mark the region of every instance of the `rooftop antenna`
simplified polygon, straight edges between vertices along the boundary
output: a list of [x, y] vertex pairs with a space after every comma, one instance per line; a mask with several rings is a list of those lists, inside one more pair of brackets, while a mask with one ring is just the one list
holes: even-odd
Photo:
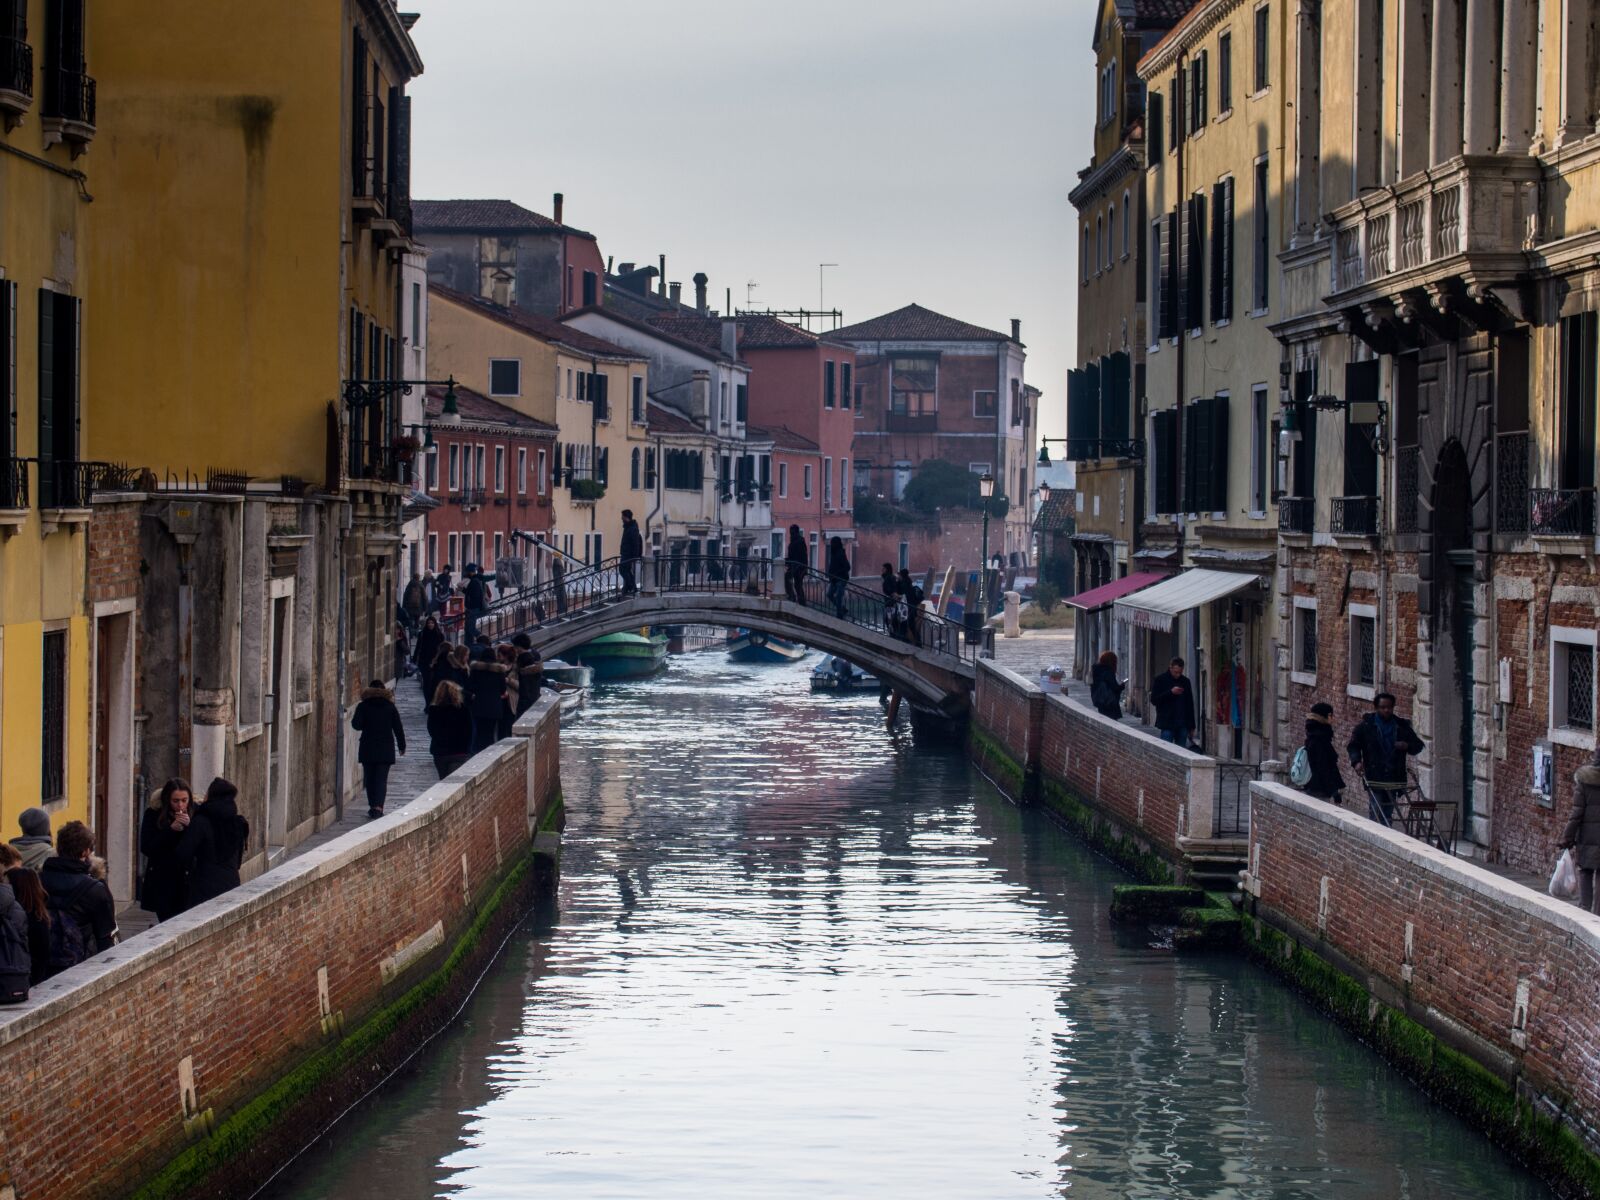
[[753, 307], [753, 293], [756, 288], [760, 286], [758, 282], [754, 280], [747, 281], [747, 308]]
[[819, 263], [819, 317], [826, 309], [824, 298], [825, 270], [828, 268], [839, 267], [838, 263]]

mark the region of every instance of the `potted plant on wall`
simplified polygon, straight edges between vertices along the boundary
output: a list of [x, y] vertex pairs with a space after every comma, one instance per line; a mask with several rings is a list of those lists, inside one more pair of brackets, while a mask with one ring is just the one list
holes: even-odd
[[422, 440], [415, 435], [407, 433], [396, 436], [390, 444], [397, 460], [401, 462], [411, 462], [422, 447]]

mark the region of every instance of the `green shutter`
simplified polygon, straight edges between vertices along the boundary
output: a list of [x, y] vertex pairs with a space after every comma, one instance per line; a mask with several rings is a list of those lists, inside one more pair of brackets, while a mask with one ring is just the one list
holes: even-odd
[[1379, 398], [1380, 365], [1378, 359], [1349, 363], [1346, 368], [1345, 393], [1346, 406], [1344, 436], [1344, 495], [1349, 496], [1375, 496], [1377, 492], [1377, 459], [1372, 437], [1372, 426], [1352, 425], [1350, 421], [1349, 406], [1358, 403], [1376, 403]]

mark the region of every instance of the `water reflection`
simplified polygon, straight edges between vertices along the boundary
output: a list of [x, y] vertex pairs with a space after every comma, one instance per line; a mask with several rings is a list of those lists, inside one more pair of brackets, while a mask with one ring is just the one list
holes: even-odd
[[1037, 815], [1021, 813], [993, 794], [959, 755], [935, 753], [885, 733], [874, 697], [811, 697], [801, 668], [752, 671], [709, 655], [677, 661], [667, 677], [604, 694], [564, 737], [563, 780], [571, 814], [558, 922], [518, 934], [461, 1021], [280, 1183], [282, 1196], [661, 1197], [837, 1196], [998, 1197], [1537, 1197], [1547, 1193], [1454, 1119], [1439, 1113], [1374, 1057], [1261, 974], [1230, 958], [1178, 959], [1109, 930], [1105, 912], [1116, 873]]

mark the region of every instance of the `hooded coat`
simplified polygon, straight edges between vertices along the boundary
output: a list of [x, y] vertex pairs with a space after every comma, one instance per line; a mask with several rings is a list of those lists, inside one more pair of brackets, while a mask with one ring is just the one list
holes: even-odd
[[22, 856], [24, 866], [37, 871], [54, 852], [50, 829], [49, 814], [42, 808], [35, 807], [24, 810], [19, 819], [19, 825], [23, 832], [21, 836], [11, 839], [11, 844]]
[[445, 642], [444, 634], [435, 624], [431, 626], [425, 624], [417, 636], [414, 652], [414, 660], [418, 667], [426, 673], [433, 669], [435, 660]]
[[199, 804], [194, 810], [191, 822], [183, 834], [178, 849], [178, 857], [187, 869], [189, 906], [193, 907], [239, 886], [239, 871], [249, 834], [249, 824], [238, 812], [234, 797], [219, 797]]
[[791, 569], [805, 569], [809, 564], [809, 551], [804, 535], [795, 533], [791, 531], [788, 537], [786, 557], [786, 566]]
[[842, 544], [835, 546], [830, 543], [829, 554], [827, 566], [827, 574], [830, 580], [848, 582], [851, 576], [851, 567], [848, 555]]
[[365, 764], [392, 764], [397, 760], [396, 748], [402, 755], [405, 751], [405, 736], [402, 720], [388, 689], [367, 687], [351, 718], [351, 726], [360, 733], [357, 760]]
[[482, 646], [471, 661], [467, 688], [467, 706], [474, 719], [498, 722], [503, 709], [510, 667], [495, 660], [492, 650]]
[[11, 886], [0, 876], [0, 1005], [18, 1003], [27, 999], [33, 970], [33, 962], [30, 950], [27, 915], [16, 898]]
[[525, 650], [518, 655], [517, 665], [518, 687], [516, 706], [516, 713], [519, 717], [538, 700], [544, 681], [544, 664], [538, 654], [530, 650]]
[[1331, 797], [1345, 786], [1334, 742], [1333, 727], [1329, 722], [1308, 717], [1305, 724], [1305, 748], [1312, 776], [1305, 789], [1308, 794], [1326, 798]]
[[427, 726], [430, 737], [430, 754], [437, 759], [464, 758], [469, 754], [472, 740], [472, 725], [471, 716], [465, 705], [431, 704], [427, 711]]
[[161, 920], [166, 920], [182, 912], [187, 906], [188, 887], [184, 864], [177, 855], [184, 832], [161, 823], [161, 810], [147, 807], [142, 817], [139, 844], [140, 852], [147, 860], [140, 888], [140, 907], [155, 914]]
[[1574, 775], [1574, 806], [1561, 840], [1561, 846], [1573, 847], [1576, 864], [1580, 869], [1591, 870], [1600, 869], [1600, 765], [1589, 764], [1579, 768]]

